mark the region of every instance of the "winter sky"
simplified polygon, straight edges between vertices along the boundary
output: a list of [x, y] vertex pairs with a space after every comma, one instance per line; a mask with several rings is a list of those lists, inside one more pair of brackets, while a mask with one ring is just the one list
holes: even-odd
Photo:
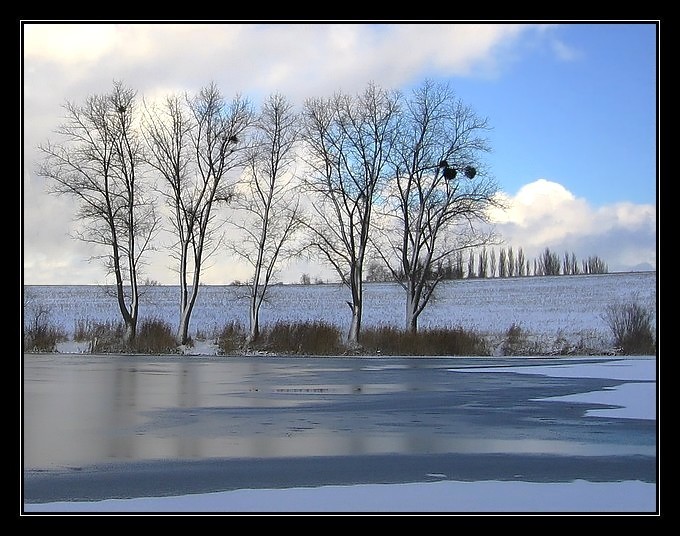
[[[661, 26], [657, 21], [639, 22], [497, 24], [409, 23], [230, 23], [59, 23], [22, 21], [23, 152], [23, 272], [25, 284], [85, 284], [106, 282], [102, 266], [87, 259], [95, 253], [91, 247], [72, 239], [74, 202], [47, 195], [44, 180], [35, 174], [38, 160], [37, 145], [53, 138], [66, 100], [81, 104], [88, 96], [109, 91], [114, 80], [121, 80], [148, 100], [183, 91], [194, 93], [214, 81], [228, 99], [239, 93], [258, 105], [267, 94], [282, 93], [298, 106], [308, 97], [329, 96], [336, 91], [359, 92], [370, 82], [407, 92], [426, 78], [448, 81], [461, 99], [490, 123], [489, 140], [493, 150], [486, 161], [510, 208], [495, 215], [496, 229], [505, 239], [505, 247], [521, 248], [530, 260], [547, 247], [559, 253], [573, 252], [579, 260], [596, 255], [607, 263], [610, 272], [657, 267], [658, 49]], [[215, 257], [203, 280], [209, 284], [226, 284], [249, 276], [226, 252]], [[162, 249], [151, 256], [147, 276], [164, 284], [176, 284], [172, 258]], [[298, 282], [301, 273], [331, 278], [328, 269], [300, 262], [281, 272], [282, 281]]]

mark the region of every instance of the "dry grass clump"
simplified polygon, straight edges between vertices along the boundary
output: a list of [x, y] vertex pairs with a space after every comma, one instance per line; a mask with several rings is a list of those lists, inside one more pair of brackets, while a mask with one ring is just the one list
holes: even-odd
[[425, 356], [426, 355], [489, 355], [488, 346], [483, 337], [473, 332], [460, 328], [452, 329], [431, 329], [413, 333], [390, 327], [364, 329], [361, 334], [359, 348], [347, 346], [342, 331], [336, 326], [325, 322], [311, 321], [290, 323], [279, 322], [262, 330], [258, 339], [248, 346], [247, 339], [247, 331], [239, 324], [229, 324], [224, 327], [218, 339], [218, 346], [223, 354], [232, 354], [241, 352], [246, 348], [275, 354], [290, 355], [308, 355], [327, 356], [348, 354]]
[[76, 324], [74, 331], [73, 340], [77, 342], [85, 342], [89, 343], [89, 353], [112, 353], [125, 351], [124, 336], [125, 332], [124, 323], [111, 321], [101, 322], [97, 322], [89, 320], [79, 320]]
[[45, 308], [39, 308], [31, 312], [30, 319], [24, 323], [23, 340], [24, 350], [30, 352], [51, 352], [55, 351], [57, 343], [66, 340], [66, 335], [63, 330], [53, 325], [50, 321], [49, 309]]
[[89, 353], [107, 353], [130, 352], [146, 354], [157, 354], [176, 353], [177, 345], [172, 328], [166, 321], [151, 318], [143, 320], [138, 324], [135, 340], [126, 345], [125, 338], [125, 328], [123, 323], [110, 321], [104, 322], [96, 322], [89, 320], [81, 320], [77, 322], [74, 331], [73, 340], [77, 342], [89, 342]]
[[217, 336], [217, 345], [222, 354], [229, 355], [241, 352], [245, 346], [247, 338], [247, 333], [241, 324], [237, 322], [233, 322], [224, 326]]
[[300, 322], [292, 323], [278, 322], [264, 331], [256, 345], [258, 349], [265, 350], [269, 352], [302, 355], [335, 355], [344, 353], [340, 329], [328, 323], [315, 321], [316, 322]]
[[473, 356], [488, 355], [489, 351], [484, 338], [472, 331], [467, 331], [462, 328], [446, 329], [427, 329], [413, 333], [388, 326], [377, 328], [367, 329], [362, 332], [360, 342], [363, 349], [368, 353], [376, 355], [435, 356], [457, 356], [462, 355]]
[[138, 327], [136, 336], [134, 341], [131, 345], [131, 350], [138, 353], [151, 354], [158, 354], [175, 353], [177, 350], [177, 345], [172, 328], [167, 322], [159, 319], [144, 319]]
[[637, 303], [626, 303], [624, 304], [612, 304], [607, 307], [603, 316], [609, 327], [614, 338], [614, 342], [623, 355], [656, 355], [656, 344], [653, 330], [652, 313]]

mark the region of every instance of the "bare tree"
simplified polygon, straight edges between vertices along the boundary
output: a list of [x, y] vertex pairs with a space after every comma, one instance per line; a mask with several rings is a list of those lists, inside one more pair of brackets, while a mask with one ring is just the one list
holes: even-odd
[[538, 264], [540, 272], [540, 275], [549, 276], [560, 275], [561, 265], [560, 259], [558, 254], [550, 251], [550, 249], [546, 247], [538, 260]]
[[487, 251], [485, 247], [483, 247], [479, 254], [478, 277], [481, 278], [488, 278], [488, 255]]
[[253, 268], [253, 274], [249, 282], [249, 344], [258, 340], [260, 331], [259, 316], [261, 306], [282, 260], [289, 257], [291, 241], [301, 225], [301, 212], [298, 199], [294, 194], [291, 169], [296, 155], [295, 151], [299, 136], [299, 120], [292, 107], [285, 97], [274, 93], [265, 101], [256, 124], [255, 140], [248, 158], [246, 170], [248, 179], [241, 186], [234, 197], [234, 207], [242, 217], [232, 223], [241, 231], [231, 247], [236, 254], [247, 262]]
[[520, 247], [518, 251], [516, 263], [517, 263], [517, 268], [516, 272], [518, 276], [524, 276], [528, 275], [528, 263], [526, 259], [522, 248]]
[[475, 270], [474, 265], [475, 267], [474, 258], [474, 251], [470, 248], [469, 253], [467, 265], [467, 278], [474, 278], [475, 276]]
[[[383, 243], [378, 249], [392, 273], [403, 272], [404, 276], [400, 283], [406, 292], [406, 327], [413, 332], [417, 331], [418, 318], [429, 302], [441, 278], [443, 260], [457, 251], [484, 245], [492, 242], [492, 235], [476, 227], [478, 223], [487, 221], [487, 208], [499, 204], [495, 198], [496, 186], [481, 173], [480, 156], [489, 150], [487, 142], [482, 134], [488, 129], [487, 122], [458, 100], [448, 86], [425, 81], [406, 102], [401, 117], [398, 142], [391, 158], [393, 180], [389, 192], [385, 197], [385, 214], [387, 219], [383, 235]], [[471, 250], [468, 277], [474, 276], [474, 262]], [[488, 269], [480, 264], [480, 275]]]
[[516, 264], [513, 249], [510, 245], [507, 252], [507, 273], [508, 277], [514, 277], [516, 270]]
[[202, 270], [206, 262], [219, 246], [215, 219], [217, 203], [230, 201], [235, 178], [228, 173], [243, 165], [246, 145], [243, 139], [252, 119], [252, 114], [248, 101], [237, 96], [227, 105], [215, 84], [209, 84], [192, 98], [169, 96], [160, 107], [149, 107], [145, 132], [150, 151], [149, 162], [164, 179], [165, 188], [163, 193], [171, 209], [171, 223], [175, 238], [172, 255], [177, 258], [180, 293], [180, 300], [177, 342], [182, 345], [188, 341], [190, 319], [198, 295]]
[[608, 266], [602, 259], [597, 256], [591, 256], [586, 260], [582, 261], [583, 271], [584, 274], [603, 274], [608, 273]]
[[455, 262], [453, 278], [456, 279], [463, 279], [464, 275], [463, 260], [463, 250], [459, 250], [455, 252]]
[[363, 271], [372, 228], [374, 204], [386, 179], [388, 171], [387, 163], [395, 138], [399, 99], [397, 94], [370, 83], [363, 92], [355, 96], [339, 93], [328, 99], [316, 98], [306, 100], [304, 112], [304, 135], [310, 172], [305, 181], [305, 188], [313, 194], [312, 219], [307, 226], [310, 236], [310, 244], [336, 271], [342, 283], [350, 289], [351, 300], [347, 302], [352, 312], [352, 318], [347, 340], [351, 344], [358, 344], [361, 327], [363, 304]]
[[369, 262], [366, 271], [365, 282], [388, 282], [393, 281], [393, 275], [387, 269], [382, 262], [377, 260]]
[[571, 273], [574, 275], [578, 275], [580, 274], [580, 270], [579, 265], [577, 261], [576, 256], [574, 252], [572, 252], [571, 261]]
[[565, 252], [563, 257], [562, 266], [562, 271], [564, 275], [569, 275], [572, 273], [571, 270], [572, 266], [571, 265], [569, 252]]
[[501, 248], [499, 256], [499, 277], [504, 278], [508, 276], [507, 261], [507, 253], [505, 248]]
[[125, 341], [131, 343], [136, 335], [139, 305], [138, 280], [144, 256], [157, 232], [159, 220], [153, 203], [146, 195], [147, 188], [141, 173], [144, 161], [141, 141], [138, 134], [136, 92], [116, 80], [110, 93], [88, 97], [82, 106], [68, 102], [63, 106], [66, 113], [64, 122], [56, 131], [62, 141], [39, 146], [45, 157], [37, 173], [51, 180], [50, 191], [57, 195], [69, 195], [80, 204], [75, 218], [85, 224], [76, 233], [76, 238], [103, 248], [107, 252], [93, 256], [103, 262], [109, 274], [114, 276], [117, 303], [126, 328]]

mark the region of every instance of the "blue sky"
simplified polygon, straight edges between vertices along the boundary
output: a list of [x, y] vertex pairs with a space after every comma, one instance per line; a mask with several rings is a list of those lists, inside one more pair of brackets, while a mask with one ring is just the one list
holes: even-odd
[[566, 24], [550, 30], [553, 43], [527, 43], [493, 80], [465, 79], [455, 81], [460, 96], [488, 116], [494, 128], [492, 143], [495, 151], [489, 162], [495, 173], [510, 192], [516, 191], [529, 177], [544, 177], [562, 184], [578, 197], [584, 197], [596, 205], [622, 201], [656, 203], [656, 29], [653, 25], [629, 24], [594, 25]]
[[[109, 91], [114, 79], [122, 80], [149, 100], [178, 91], [194, 92], [214, 80], [228, 98], [238, 92], [258, 103], [264, 95], [280, 91], [298, 105], [307, 97], [326, 96], [336, 91], [359, 92], [370, 80], [389, 88], [407, 90], [427, 77], [447, 80], [464, 102], [489, 120], [492, 151], [486, 163], [509, 203], [509, 210], [494, 217], [507, 246], [522, 247], [529, 259], [547, 247], [559, 252], [571, 251], [580, 259], [596, 254], [609, 264], [610, 272], [656, 266], [657, 208], [657, 38], [662, 26], [656, 23], [604, 23], [468, 24], [429, 23], [339, 24], [125, 24], [36, 24], [23, 22], [23, 255], [25, 284], [105, 283], [103, 268], [86, 260], [93, 252], [71, 238], [75, 208], [70, 201], [47, 196], [43, 178], [36, 176], [37, 144], [51, 139], [60, 119], [60, 107], [67, 99], [80, 103], [89, 95]], [[205, 283], [221, 284], [247, 278], [247, 271], [224, 252], [206, 274]], [[155, 252], [148, 276], [162, 283], [175, 283], [167, 251]], [[328, 271], [323, 267], [298, 263], [283, 271], [283, 281], [297, 281], [303, 271], [326, 278]]]

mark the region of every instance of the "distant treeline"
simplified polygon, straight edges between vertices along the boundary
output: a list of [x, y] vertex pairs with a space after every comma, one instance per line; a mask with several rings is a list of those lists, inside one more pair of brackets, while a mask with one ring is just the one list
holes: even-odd
[[[574, 253], [565, 252], [562, 256], [546, 248], [539, 257], [529, 261], [521, 247], [515, 252], [512, 247], [501, 248], [497, 255], [495, 249], [483, 247], [480, 251], [471, 250], [466, 253], [460, 251], [443, 261], [436, 269], [428, 270], [426, 278], [447, 280], [481, 278], [497, 278], [531, 276], [606, 274], [608, 270], [607, 264], [597, 256], [591, 256], [579, 262]], [[372, 261], [368, 266], [365, 280], [369, 282], [388, 282], [394, 280], [394, 276], [380, 261]]]

